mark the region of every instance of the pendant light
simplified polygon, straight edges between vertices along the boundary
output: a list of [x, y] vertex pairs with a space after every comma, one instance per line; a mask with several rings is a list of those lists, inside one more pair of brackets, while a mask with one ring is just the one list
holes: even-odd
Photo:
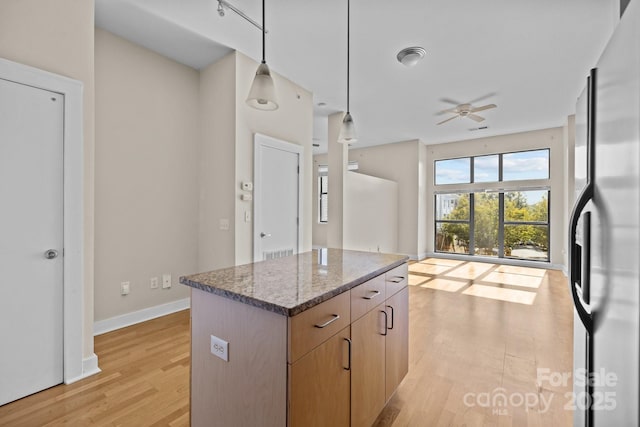
[[350, 0], [346, 0], [348, 5], [347, 12], [347, 111], [344, 117], [339, 134], [338, 141], [340, 143], [352, 143], [357, 142], [354, 122], [349, 110], [350, 102], [349, 104], [350, 98]]
[[265, 0], [262, 0], [262, 61], [258, 68], [246, 101], [248, 105], [254, 108], [262, 110], [275, 110], [279, 107], [276, 99], [274, 83], [268, 66], [265, 59]]

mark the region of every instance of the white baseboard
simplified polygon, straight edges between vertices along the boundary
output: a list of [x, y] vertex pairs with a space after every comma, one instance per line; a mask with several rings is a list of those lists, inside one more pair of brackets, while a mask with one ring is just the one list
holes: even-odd
[[73, 378], [65, 379], [64, 384], [71, 384], [75, 382], [101, 372], [101, 370], [98, 366], [98, 358], [95, 353], [90, 356], [82, 359], [82, 374], [79, 376]]
[[179, 311], [190, 308], [190, 298], [183, 299], [133, 312], [114, 317], [107, 319], [94, 322], [93, 328], [94, 332], [94, 336], [100, 335], [109, 332], [149, 320]]

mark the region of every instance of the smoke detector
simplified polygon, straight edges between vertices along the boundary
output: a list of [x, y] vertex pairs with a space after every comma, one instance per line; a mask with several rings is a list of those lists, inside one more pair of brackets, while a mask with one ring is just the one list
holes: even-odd
[[404, 65], [408, 67], [414, 66], [418, 62], [425, 56], [426, 52], [425, 48], [419, 47], [407, 47], [398, 52], [397, 56], [397, 60]]

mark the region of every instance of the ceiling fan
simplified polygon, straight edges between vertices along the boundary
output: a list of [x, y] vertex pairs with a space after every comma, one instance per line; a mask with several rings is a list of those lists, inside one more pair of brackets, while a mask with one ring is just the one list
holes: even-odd
[[489, 104], [478, 107], [474, 107], [471, 103], [465, 103], [459, 104], [454, 101], [446, 100], [442, 100], [451, 103], [457, 104], [455, 108], [446, 109], [439, 112], [438, 115], [443, 114], [453, 114], [455, 115], [436, 124], [440, 125], [450, 121], [458, 117], [465, 117], [473, 120], [477, 122], [481, 122], [485, 120], [484, 118], [474, 113], [498, 107], [494, 104]]

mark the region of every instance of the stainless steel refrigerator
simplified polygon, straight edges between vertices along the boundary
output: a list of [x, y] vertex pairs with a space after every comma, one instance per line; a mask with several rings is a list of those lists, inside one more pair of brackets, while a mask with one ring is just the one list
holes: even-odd
[[570, 273], [569, 287], [575, 304], [573, 396], [568, 396], [567, 407], [574, 408], [574, 426], [579, 427], [640, 426], [640, 296], [640, 1], [636, 0], [629, 4], [609, 43], [589, 77], [586, 90], [579, 100], [576, 112], [576, 144], [575, 161], [577, 198], [571, 215], [569, 235]]

